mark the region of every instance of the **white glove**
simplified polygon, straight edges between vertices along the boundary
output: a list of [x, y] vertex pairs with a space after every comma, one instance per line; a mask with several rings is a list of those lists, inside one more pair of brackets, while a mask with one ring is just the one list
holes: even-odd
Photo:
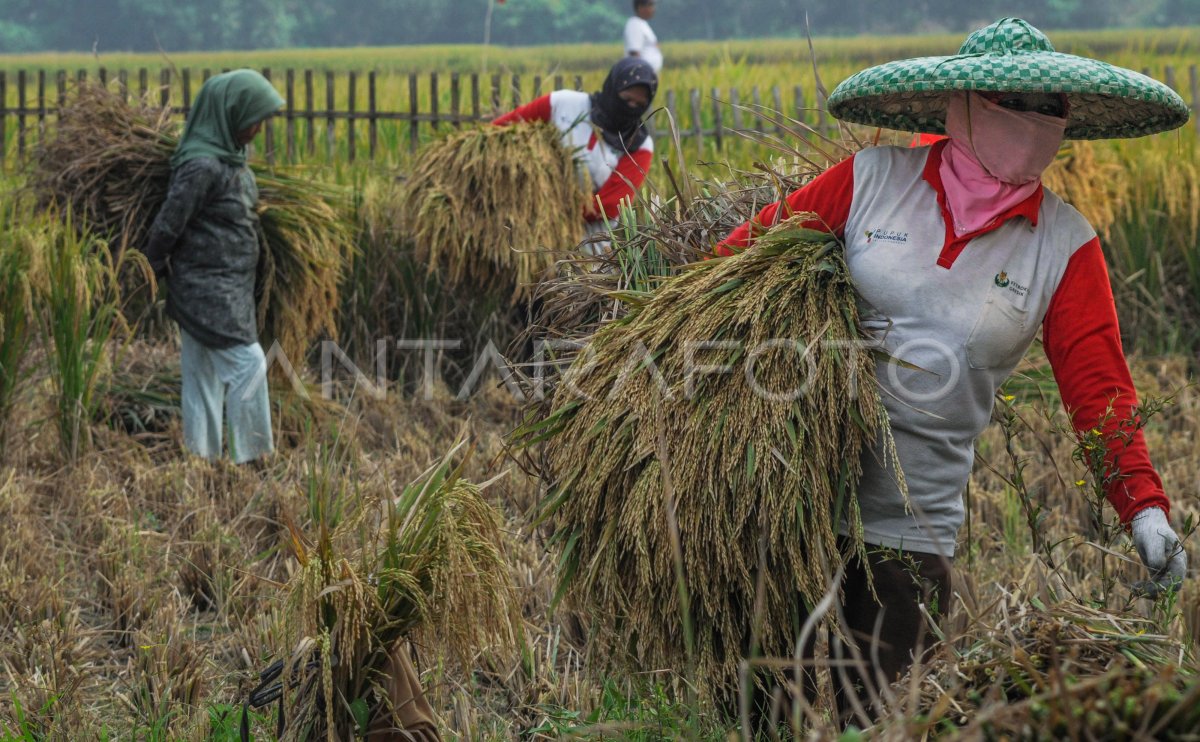
[[1165, 590], [1177, 588], [1185, 578], [1187, 567], [1187, 557], [1178, 537], [1169, 524], [1163, 509], [1156, 507], [1149, 507], [1137, 513], [1131, 521], [1131, 534], [1136, 549], [1141, 559], [1151, 573], [1151, 583], [1143, 588], [1151, 598]]

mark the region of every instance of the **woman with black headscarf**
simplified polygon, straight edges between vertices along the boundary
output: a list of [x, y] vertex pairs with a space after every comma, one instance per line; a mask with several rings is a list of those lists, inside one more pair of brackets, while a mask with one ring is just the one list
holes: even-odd
[[657, 90], [657, 75], [646, 61], [632, 57], [623, 59], [612, 67], [600, 91], [592, 94], [569, 90], [560, 90], [541, 97], [496, 119], [493, 123], [502, 126], [521, 121], [548, 121], [560, 129], [565, 146], [574, 151], [578, 160], [586, 167], [593, 186], [593, 198], [583, 215], [591, 235], [606, 230], [619, 213], [621, 203], [630, 201], [644, 180], [653, 159], [653, 143], [644, 125], [643, 117], [649, 109]]

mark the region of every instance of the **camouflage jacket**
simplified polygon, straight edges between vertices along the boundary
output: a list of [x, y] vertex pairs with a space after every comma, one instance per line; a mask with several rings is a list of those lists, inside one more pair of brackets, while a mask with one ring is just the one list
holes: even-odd
[[168, 194], [149, 232], [145, 254], [158, 276], [168, 271], [167, 313], [189, 334], [205, 346], [218, 349], [258, 342], [255, 288], [259, 252], [257, 204], [258, 192], [253, 173], [246, 167], [228, 165], [215, 158], [201, 157], [184, 163], [173, 172]]

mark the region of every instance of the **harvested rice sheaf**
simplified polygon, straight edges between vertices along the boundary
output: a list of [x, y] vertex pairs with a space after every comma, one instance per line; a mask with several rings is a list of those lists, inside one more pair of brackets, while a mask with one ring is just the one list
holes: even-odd
[[572, 154], [561, 144], [558, 130], [545, 123], [528, 123], [505, 127], [488, 126], [457, 132], [426, 147], [415, 161], [415, 168], [404, 184], [402, 196], [404, 228], [416, 245], [418, 257], [432, 270], [440, 270], [451, 284], [518, 302], [529, 297], [535, 283], [550, 274], [556, 260], [556, 252], [575, 246], [583, 237], [582, 215], [587, 199]]
[[285, 694], [287, 739], [352, 739], [370, 719], [390, 714], [385, 669], [397, 641], [419, 637], [421, 643], [467, 664], [483, 648], [513, 646], [516, 615], [511, 569], [503, 553], [500, 513], [482, 497], [481, 487], [468, 481], [449, 462], [465, 448], [461, 442], [439, 463], [393, 497], [391, 492], [367, 504], [336, 527], [322, 525], [312, 547], [293, 529], [293, 543], [300, 566], [286, 588], [285, 633], [294, 652], [283, 675], [294, 691]]
[[[108, 239], [114, 249], [143, 248], [150, 226], [167, 193], [171, 170], [169, 160], [177, 144], [176, 127], [168, 110], [136, 100], [130, 102], [101, 86], [85, 84], [73, 89], [47, 137], [36, 149], [28, 181], [40, 207], [73, 214], [77, 223]], [[339, 282], [353, 248], [352, 231], [337, 206], [346, 198], [339, 189], [297, 174], [290, 175], [253, 164], [260, 194], [259, 212], [266, 243], [258, 281], [260, 331], [267, 344], [277, 340], [293, 364], [300, 363], [312, 342], [324, 334], [334, 335]]]
[[[759, 652], [771, 656], [792, 655], [796, 609], [817, 603], [843, 561], [864, 551], [855, 486], [861, 474], [860, 453], [889, 430], [870, 353], [851, 350], [860, 339], [854, 289], [840, 247], [829, 235], [799, 228], [799, 214], [774, 228], [739, 255], [695, 264], [635, 304], [630, 314], [603, 327], [559, 383], [548, 417], [532, 416], [514, 436], [519, 446], [545, 441], [543, 473], [552, 481], [547, 503], [563, 553], [563, 589], [592, 622], [599, 655], [630, 659], [637, 667], [685, 669], [703, 692], [728, 699], [737, 688], [739, 663], [756, 635]], [[671, 509], [676, 522], [686, 605], [677, 578]], [[838, 545], [838, 529], [847, 522], [851, 538]]]

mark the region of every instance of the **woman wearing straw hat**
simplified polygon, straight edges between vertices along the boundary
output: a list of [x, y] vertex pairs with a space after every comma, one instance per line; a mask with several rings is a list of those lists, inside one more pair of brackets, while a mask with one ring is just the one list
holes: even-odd
[[[964, 512], [962, 495], [972, 468], [974, 441], [989, 422], [995, 392], [1023, 356], [1039, 329], [1064, 402], [1078, 432], [1101, 428], [1108, 444], [1108, 463], [1121, 473], [1107, 487], [1107, 498], [1130, 531], [1138, 553], [1158, 586], [1177, 585], [1186, 575], [1186, 557], [1167, 519], [1169, 504], [1139, 431], [1127, 436], [1138, 404], [1121, 343], [1108, 274], [1097, 236], [1081, 215], [1041, 185], [1040, 178], [1064, 140], [1142, 136], [1181, 126], [1188, 118], [1187, 106], [1169, 88], [1139, 74], [1093, 60], [1054, 52], [1048, 38], [1024, 21], [1008, 17], [970, 35], [956, 56], [903, 60], [870, 68], [847, 79], [829, 97], [830, 112], [844, 121], [949, 136], [927, 147], [870, 147], [835, 166], [733, 232], [716, 250], [722, 255], [749, 244], [757, 230], [789, 213], [815, 213], [809, 226], [834, 233], [844, 241], [847, 263], [859, 293], [864, 327], [881, 327], [878, 343], [901, 364], [881, 362], [878, 372], [907, 489], [907, 502], [885, 455], [867, 456], [859, 492], [865, 541], [888, 550], [902, 550], [909, 569], [881, 553], [851, 566], [843, 584], [845, 625], [873, 666], [871, 682], [850, 673], [855, 689], [896, 679], [911, 663], [913, 652], [928, 638], [923, 610], [936, 615], [949, 601], [950, 566]], [[873, 573], [878, 602], [867, 583], [867, 569]]]
[[255, 286], [260, 246], [256, 208], [258, 196], [254, 175], [246, 164], [245, 146], [257, 135], [263, 121], [284, 104], [270, 82], [253, 70], [241, 69], [207, 79], [194, 101], [181, 141], [171, 159], [172, 173], [168, 195], [150, 230], [146, 255], [156, 274], [168, 280], [167, 312], [179, 324], [182, 347], [182, 416], [185, 447], [195, 454], [213, 460], [222, 455], [223, 411], [228, 415], [230, 457], [237, 463], [255, 462], [273, 451], [265, 356], [258, 340]]
[[589, 235], [606, 233], [614, 225], [623, 202], [630, 202], [643, 182], [653, 160], [653, 141], [642, 120], [657, 92], [658, 78], [650, 64], [642, 59], [628, 56], [616, 63], [609, 72], [600, 91], [592, 94], [570, 90], [560, 90], [541, 97], [494, 120], [494, 124], [504, 126], [520, 121], [548, 121], [561, 131], [564, 145], [578, 154], [577, 158], [586, 168], [593, 187], [593, 198], [583, 215]]

